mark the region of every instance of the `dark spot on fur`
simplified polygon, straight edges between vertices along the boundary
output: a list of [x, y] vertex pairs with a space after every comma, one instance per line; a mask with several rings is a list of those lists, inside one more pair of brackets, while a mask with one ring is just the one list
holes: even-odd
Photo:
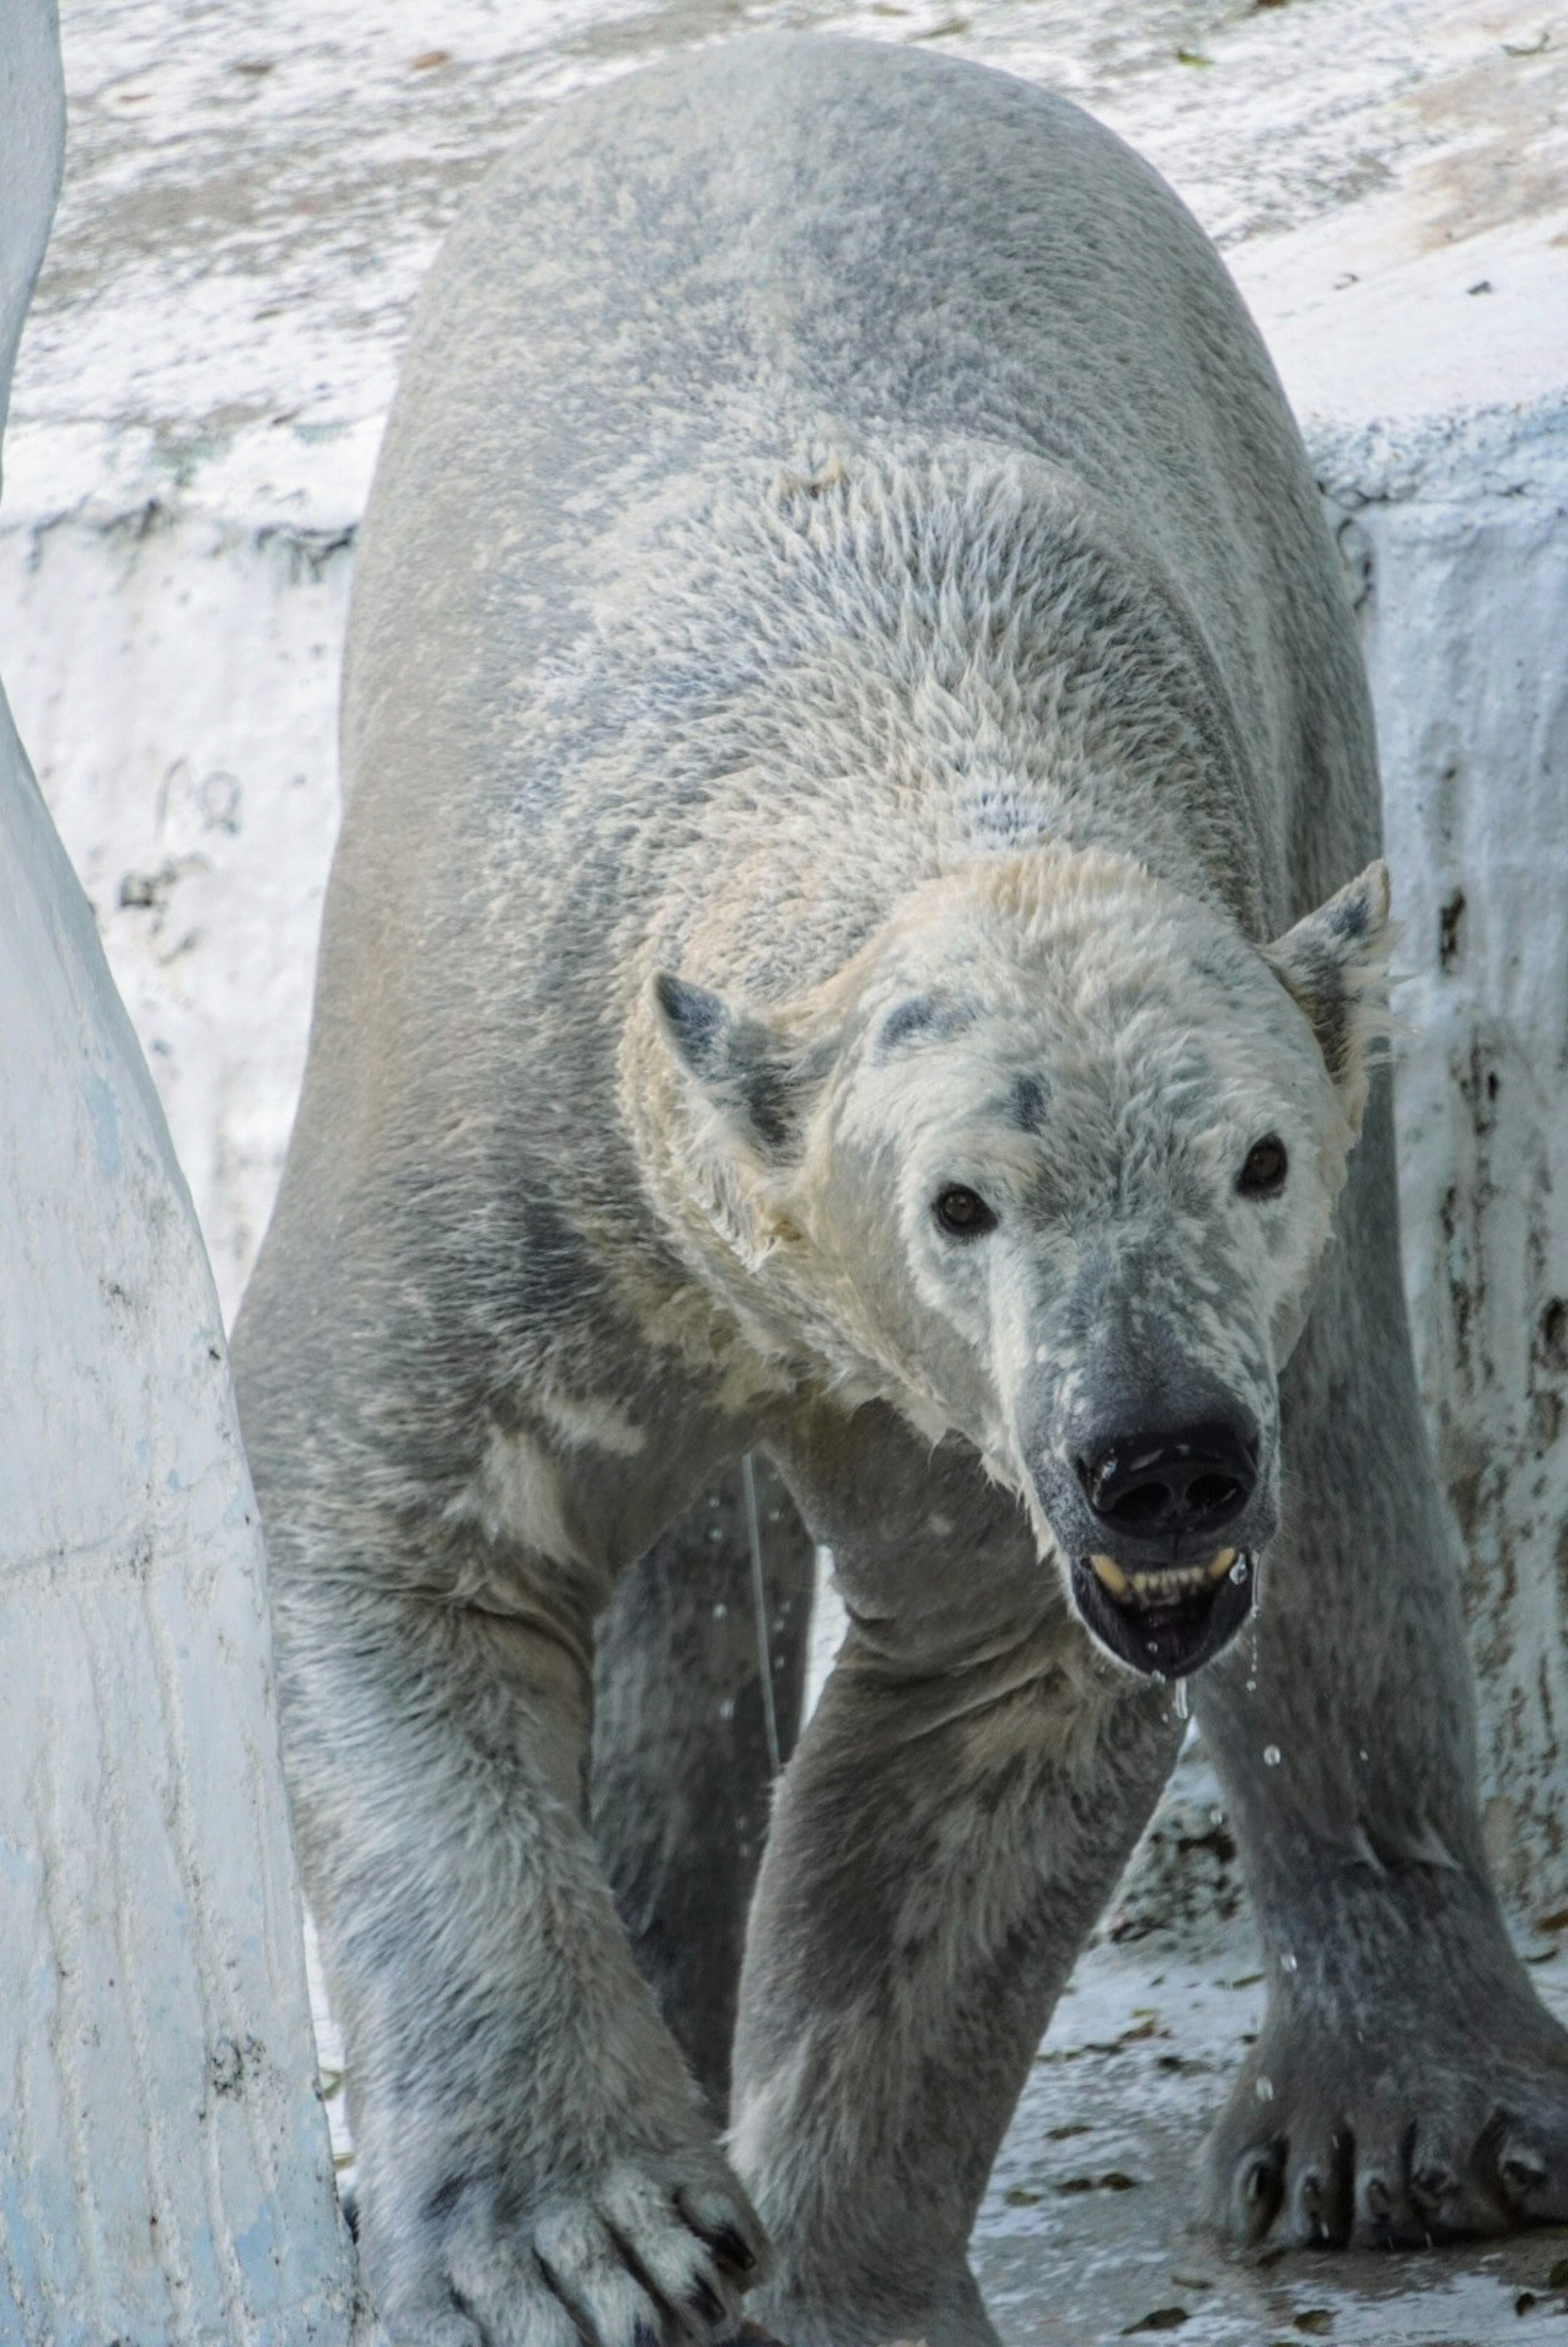
[[779, 1038], [760, 1020], [737, 1012], [719, 996], [666, 972], [655, 979], [655, 994], [677, 1054], [717, 1104], [750, 1124], [754, 1134], [769, 1150], [782, 1150], [791, 1138], [803, 1071], [787, 1057]]
[[1358, 942], [1369, 934], [1371, 906], [1366, 891], [1356, 890], [1330, 900], [1319, 916], [1323, 929], [1329, 936], [1349, 942]]
[[896, 1007], [886, 1018], [878, 1039], [877, 1054], [879, 1058], [887, 1056], [911, 1037], [929, 1030], [938, 1017], [937, 1005], [931, 997], [910, 998]]
[[1039, 800], [1015, 785], [979, 785], [967, 794], [961, 809], [976, 833], [990, 840], [1013, 845], [1039, 839], [1047, 834], [1046, 817]]
[[1292, 976], [1292, 989], [1309, 1019], [1329, 1074], [1339, 1082], [1349, 1073], [1351, 1034], [1350, 1005], [1345, 992], [1341, 964], [1327, 946], [1298, 952]]
[[902, 1046], [919, 1038], [927, 1037], [934, 1040], [946, 1040], [963, 1033], [973, 1024], [978, 1014], [973, 1004], [952, 1000], [943, 1001], [932, 997], [911, 997], [890, 1011], [878, 1037], [874, 1056], [879, 1061], [885, 1060]]
[[730, 1017], [721, 998], [707, 989], [690, 984], [668, 973], [660, 973], [655, 979], [655, 991], [661, 1010], [687, 1063], [698, 1074], [711, 1072], [717, 1047]]
[[770, 1149], [783, 1149], [788, 1143], [794, 1129], [793, 1108], [793, 1088], [782, 1068], [767, 1059], [759, 1059], [748, 1071], [742, 1089], [747, 1111], [759, 1135]]
[[1045, 1086], [1038, 1078], [1026, 1075], [1018, 1078], [1013, 1087], [1009, 1110], [1010, 1119], [1021, 1131], [1036, 1133], [1043, 1128], [1049, 1094]]
[[468, 2178], [459, 2176], [447, 2178], [427, 2196], [424, 2211], [427, 2220], [436, 2224], [444, 2224], [454, 2213], [468, 2188]]

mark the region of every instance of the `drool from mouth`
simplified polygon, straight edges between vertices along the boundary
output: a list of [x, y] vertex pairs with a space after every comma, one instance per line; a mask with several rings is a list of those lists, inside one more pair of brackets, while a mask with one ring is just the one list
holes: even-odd
[[1078, 1612], [1097, 1640], [1117, 1659], [1145, 1675], [1179, 1677], [1190, 1675], [1220, 1652], [1243, 1624], [1254, 1603], [1257, 1582], [1256, 1557], [1224, 1547], [1205, 1563], [1163, 1569], [1128, 1571], [1105, 1553], [1074, 1560], [1071, 1584]]

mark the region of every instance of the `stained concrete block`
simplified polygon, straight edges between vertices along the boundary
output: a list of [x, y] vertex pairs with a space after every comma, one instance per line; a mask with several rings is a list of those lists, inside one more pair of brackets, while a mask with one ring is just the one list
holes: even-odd
[[[342, 2347], [368, 2337], [316, 2086], [294, 1868], [277, 1750], [262, 1545], [237, 1425], [217, 1296], [164, 1118], [82, 896], [0, 694], [0, 1390], [6, 1409], [0, 1466], [0, 2335], [4, 2347]], [[0, 403], [54, 200], [64, 128], [54, 12], [47, 0], [7, 0], [0, 56]]]
[[1568, 51], [1528, 8], [1462, 6], [1423, 11], [1422, 32], [1441, 65], [1396, 111], [1409, 143], [1385, 177], [1349, 209], [1232, 255], [1307, 434], [1359, 610], [1379, 727], [1388, 842], [1403, 933], [1396, 1007], [1406, 1028], [1396, 1047], [1405, 1275], [1421, 1381], [1441, 1477], [1468, 1563], [1467, 1607], [1480, 1690], [1481, 1757], [1489, 1848], [1505, 1894], [1522, 1916], [1562, 1911], [1568, 1879]]

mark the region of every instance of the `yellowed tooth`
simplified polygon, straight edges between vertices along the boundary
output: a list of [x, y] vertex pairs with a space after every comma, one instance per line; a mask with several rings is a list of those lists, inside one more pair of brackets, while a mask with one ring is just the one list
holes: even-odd
[[1124, 1598], [1128, 1594], [1130, 1586], [1127, 1577], [1109, 1556], [1097, 1554], [1091, 1557], [1090, 1562], [1096, 1575], [1114, 1596]]
[[1237, 1555], [1235, 1548], [1224, 1548], [1217, 1553], [1207, 1569], [1208, 1576], [1211, 1580], [1218, 1581], [1228, 1572]]

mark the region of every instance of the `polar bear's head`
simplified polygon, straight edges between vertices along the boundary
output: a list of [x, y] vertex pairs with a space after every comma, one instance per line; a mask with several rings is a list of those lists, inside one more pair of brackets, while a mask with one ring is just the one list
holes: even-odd
[[804, 1003], [760, 1014], [673, 977], [656, 981], [660, 1016], [695, 1112], [688, 1164], [701, 1168], [707, 1209], [767, 1310], [847, 1393], [881, 1396], [933, 1439], [957, 1430], [1024, 1502], [1085, 1624], [1105, 1648], [1134, 1669], [1180, 1676], [1212, 1657], [1246, 1618], [1279, 1503], [1278, 1374], [1304, 1321], [1368, 1092], [1367, 1054], [1388, 948], [1388, 876], [1378, 864], [1264, 951], [1222, 917], [1118, 856], [1053, 850], [972, 868], [921, 889], [840, 975]]

